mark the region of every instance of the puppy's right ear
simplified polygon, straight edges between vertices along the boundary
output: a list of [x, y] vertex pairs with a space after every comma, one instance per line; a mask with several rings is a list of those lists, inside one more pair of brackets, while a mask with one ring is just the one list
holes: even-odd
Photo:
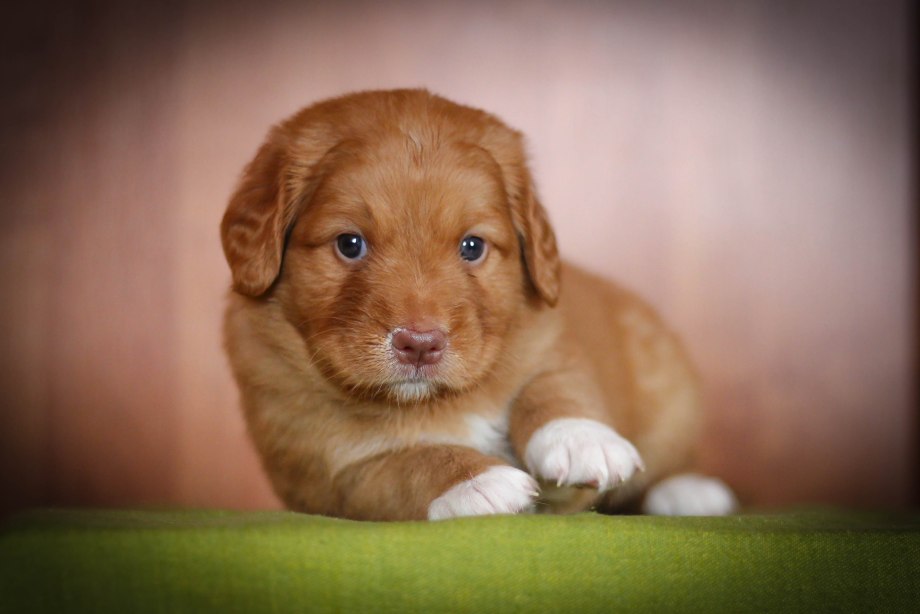
[[274, 282], [280, 271], [284, 246], [286, 227], [293, 219], [293, 207], [297, 204], [288, 197], [284, 179], [285, 171], [285, 155], [282, 136], [274, 130], [246, 168], [236, 190], [231, 198], [221, 224], [221, 237], [224, 253], [232, 272], [234, 290], [245, 295], [255, 297], [263, 295]]

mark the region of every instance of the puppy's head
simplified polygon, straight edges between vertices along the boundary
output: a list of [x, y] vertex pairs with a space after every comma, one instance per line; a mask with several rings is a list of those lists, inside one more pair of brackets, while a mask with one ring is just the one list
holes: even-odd
[[271, 130], [266, 141], [246, 170], [225, 214], [221, 228], [223, 248], [232, 271], [235, 292], [277, 303], [327, 378], [351, 394], [414, 401], [471, 388], [502, 362], [516, 359], [506, 353], [506, 338], [525, 308], [555, 304], [558, 296], [559, 264], [554, 235], [535, 194], [518, 134], [487, 114], [420, 91], [366, 92], [327, 101], [306, 109]]

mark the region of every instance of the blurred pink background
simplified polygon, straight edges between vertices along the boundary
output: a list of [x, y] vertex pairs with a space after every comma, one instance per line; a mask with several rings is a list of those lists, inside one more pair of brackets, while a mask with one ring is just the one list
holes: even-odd
[[917, 502], [917, 415], [914, 409], [917, 257], [913, 181], [909, 8], [906, 1], [476, 2], [221, 3], [179, 0], [161, 3], [93, 2], [20, 10], [2, 25], [0, 289], [0, 484], [4, 511], [37, 505], [278, 507], [248, 442], [220, 339], [220, 319], [229, 277], [216, 230], [234, 182], [271, 124], [318, 99], [360, 89], [419, 86], [495, 113], [527, 134], [539, 189], [567, 258], [638, 290], [681, 332], [705, 379], [708, 420], [702, 461], [756, 507], [809, 503], [901, 507]]

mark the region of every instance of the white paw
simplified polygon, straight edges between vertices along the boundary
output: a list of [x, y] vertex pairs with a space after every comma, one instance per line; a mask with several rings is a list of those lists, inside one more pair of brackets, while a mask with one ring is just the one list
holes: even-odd
[[714, 516], [731, 514], [738, 509], [738, 502], [729, 487], [719, 479], [696, 474], [689, 473], [671, 477], [656, 484], [648, 493], [643, 503], [643, 513], [657, 515], [680, 516]]
[[530, 475], [513, 467], [500, 465], [491, 467], [482, 473], [451, 488], [431, 503], [428, 510], [428, 520], [437, 520], [455, 517], [496, 514], [515, 514], [529, 509], [538, 495], [538, 485]]
[[526, 447], [524, 460], [529, 470], [540, 478], [554, 483], [558, 486], [586, 485], [595, 487], [601, 492], [608, 490], [630, 479], [637, 469], [644, 470], [641, 458], [633, 445], [607, 426], [594, 420], [578, 418], [564, 418], [550, 421], [535, 432]]

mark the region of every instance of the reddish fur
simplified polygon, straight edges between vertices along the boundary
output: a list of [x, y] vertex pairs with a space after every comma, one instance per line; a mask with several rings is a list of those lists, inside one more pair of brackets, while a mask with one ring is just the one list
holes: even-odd
[[[231, 200], [222, 224], [223, 247], [235, 279], [225, 322], [226, 343], [252, 435], [278, 495], [293, 509], [356, 518], [393, 519], [425, 518], [429, 503], [455, 484], [505, 460], [456, 443], [466, 437], [466, 414], [508, 419], [510, 443], [518, 459], [535, 429], [556, 417], [588, 417], [608, 424], [636, 444], [649, 469], [605, 498], [611, 507], [635, 499], [654, 481], [687, 465], [698, 413], [694, 377], [679, 345], [649, 309], [631, 295], [575, 269], [561, 270], [554, 235], [533, 188], [519, 134], [489, 115], [418, 90], [358, 93], [312, 105], [271, 130]], [[436, 375], [437, 387], [427, 398], [401, 403], [390, 384], [396, 380], [392, 357], [386, 354], [386, 336], [394, 327], [445, 328], [449, 345]], [[344, 262], [333, 250], [337, 234], [358, 231], [368, 240], [369, 256], [358, 263]], [[491, 251], [480, 266], [470, 267], [458, 257], [458, 242], [471, 231], [487, 239]], [[580, 491], [558, 510], [579, 509], [596, 502], [593, 491]]]

